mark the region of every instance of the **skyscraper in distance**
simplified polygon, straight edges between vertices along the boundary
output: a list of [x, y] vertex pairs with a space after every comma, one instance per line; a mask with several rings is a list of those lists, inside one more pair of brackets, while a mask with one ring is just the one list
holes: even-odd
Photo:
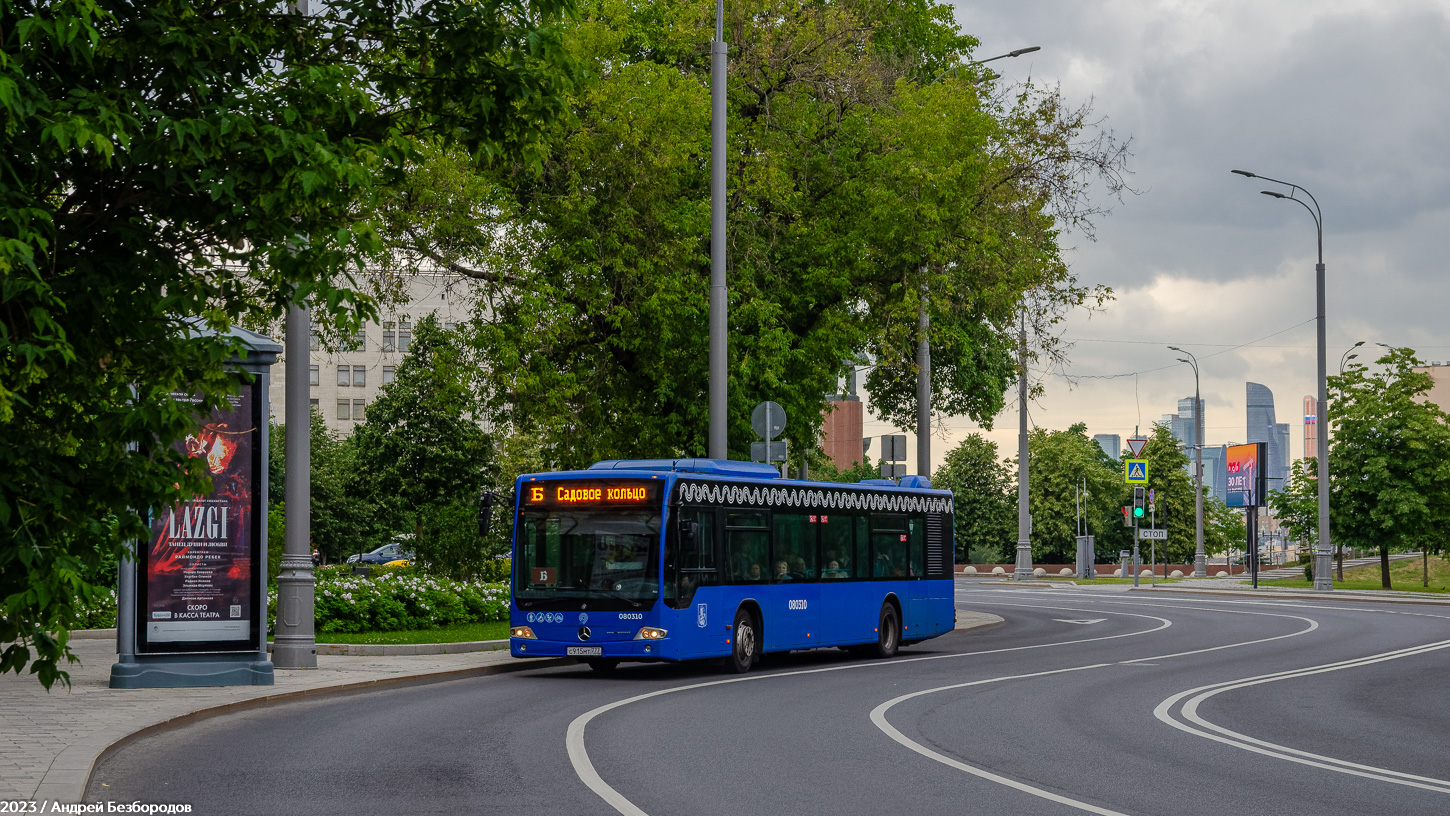
[[1120, 460], [1122, 445], [1121, 436], [1117, 434], [1097, 434], [1092, 438], [1106, 454], [1114, 460]]
[[1264, 464], [1268, 490], [1278, 490], [1283, 486], [1287, 477], [1288, 463], [1287, 451], [1284, 446], [1288, 433], [1280, 434], [1276, 418], [1272, 391], [1262, 384], [1246, 382], [1246, 440], [1250, 443], [1266, 443], [1267, 456]]

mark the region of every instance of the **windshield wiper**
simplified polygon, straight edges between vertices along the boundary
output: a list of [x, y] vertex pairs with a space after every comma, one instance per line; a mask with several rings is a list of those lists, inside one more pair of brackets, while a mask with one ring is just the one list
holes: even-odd
[[600, 593], [616, 599], [622, 600], [630, 604], [636, 608], [640, 607], [642, 604], [624, 595], [607, 590], [599, 589], [589, 590], [590, 593]]

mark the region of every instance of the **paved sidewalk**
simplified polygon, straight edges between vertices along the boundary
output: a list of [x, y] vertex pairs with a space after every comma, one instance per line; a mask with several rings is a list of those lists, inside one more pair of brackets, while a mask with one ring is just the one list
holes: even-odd
[[80, 802], [93, 765], [106, 749], [132, 735], [163, 724], [180, 724], [207, 710], [222, 707], [275, 704], [287, 698], [355, 689], [445, 680], [564, 663], [565, 659], [514, 659], [505, 651], [478, 651], [469, 653], [395, 656], [319, 656], [317, 670], [275, 670], [275, 685], [168, 689], [110, 690], [110, 669], [116, 658], [114, 640], [74, 640], [71, 647], [82, 662], [68, 667], [73, 687], [68, 691], [58, 685], [48, 693], [32, 675], [0, 674], [0, 800], [50, 800], [68, 803]]

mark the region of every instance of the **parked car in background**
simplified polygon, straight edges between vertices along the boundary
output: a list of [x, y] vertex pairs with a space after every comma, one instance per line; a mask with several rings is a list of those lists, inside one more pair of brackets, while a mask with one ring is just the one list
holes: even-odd
[[347, 563], [352, 564], [360, 563], [376, 565], [383, 565], [395, 561], [413, 559], [413, 553], [405, 548], [405, 544], [400, 542], [392, 542], [360, 555], [354, 554], [347, 557]]

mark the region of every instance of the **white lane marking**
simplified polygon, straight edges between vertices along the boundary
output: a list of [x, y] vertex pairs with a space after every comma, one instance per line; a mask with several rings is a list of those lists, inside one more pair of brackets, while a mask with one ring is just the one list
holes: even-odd
[[899, 703], [912, 698], [945, 690], [957, 689], [1011, 680], [1025, 679], [1106, 667], [1114, 664], [1093, 664], [1088, 665], [1021, 675], [1007, 676], [952, 685], [903, 695], [878, 705], [870, 714], [871, 721], [882, 731], [898, 743], [923, 756], [975, 776], [1034, 796], [1088, 812], [1108, 816], [1126, 816], [1126, 814], [1071, 798], [975, 767], [934, 751], [907, 737], [889, 723], [884, 713]]
[[1099, 619], [1085, 619], [1081, 620], [1065, 619], [1054, 619], [1055, 622], [1060, 622], [1069, 624], [1084, 625], [1088, 625], [1103, 622], [1107, 619], [1097, 618]]
[[977, 656], [1085, 643], [1150, 634], [1170, 627], [1173, 622], [1156, 616], [1124, 612], [1113, 612], [1108, 614], [1145, 618], [1160, 622], [1158, 626], [1141, 631], [1058, 642], [978, 651], [974, 652], [927, 656], [870, 663], [858, 663], [770, 674], [758, 674], [692, 684], [649, 692], [595, 708], [575, 718], [568, 727], [566, 734], [566, 750], [579, 779], [608, 804], [624, 816], [649, 816], [601, 778], [590, 760], [585, 742], [585, 731], [588, 724], [598, 716], [614, 709], [647, 699], [682, 691], [742, 682], [765, 680], [773, 678], [858, 669], [881, 668], [923, 661]]
[[[1112, 665], [1145, 664], [1149, 661], [1209, 652], [1303, 635], [1316, 630], [1319, 626], [1316, 621], [1299, 616], [1266, 612], [1212, 609], [1197, 609], [1170, 603], [1173, 608], [1226, 613], [1290, 618], [1306, 622], [1308, 626], [1297, 632], [1245, 642], [1119, 662], [1114, 664], [1095, 664], [1033, 674], [945, 686], [911, 693], [879, 705], [871, 714], [872, 722], [892, 739], [918, 753], [946, 765], [990, 781], [1045, 799], [1083, 811], [1110, 816], [1125, 816], [1124, 814], [1071, 798], [975, 767], [933, 750], [912, 740], [893, 727], [886, 718], [886, 712], [900, 702], [917, 697], [973, 685], [1098, 668]], [[1037, 608], [1032, 604], [998, 604], [1028, 608]], [[1165, 604], [1143, 604], [1133, 606], [1161, 606]], [[1118, 612], [1109, 612], [1106, 614], [1129, 614]]]
[[[1318, 666], [1263, 675], [1199, 687], [1175, 694], [1161, 702], [1154, 710], [1155, 717], [1179, 730], [1247, 751], [1336, 772], [1443, 793], [1450, 793], [1450, 780], [1431, 778], [1353, 762], [1268, 742], [1219, 726], [1198, 715], [1198, 706], [1208, 698], [1227, 691], [1267, 683], [1354, 668], [1450, 648], [1450, 640]], [[1195, 695], [1183, 705], [1180, 712], [1184, 718], [1201, 727], [1195, 728], [1174, 718], [1172, 712], [1175, 705], [1189, 695]]]

